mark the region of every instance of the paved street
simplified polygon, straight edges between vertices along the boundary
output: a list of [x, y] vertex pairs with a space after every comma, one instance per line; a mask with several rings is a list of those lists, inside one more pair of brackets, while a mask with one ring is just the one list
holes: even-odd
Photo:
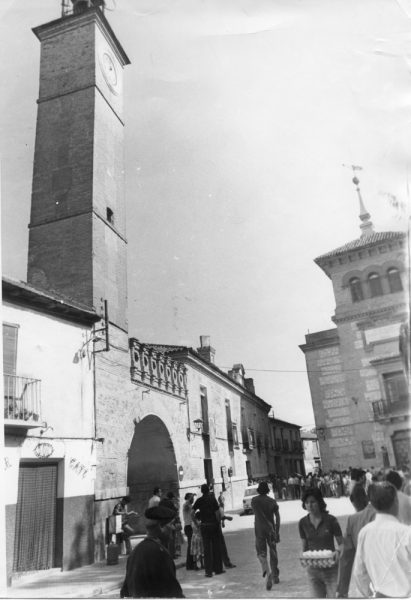
[[[280, 503], [280, 512], [282, 519], [279, 550], [280, 584], [274, 585], [271, 591], [266, 591], [265, 582], [261, 575], [261, 569], [255, 553], [254, 544], [253, 515], [246, 516], [234, 515], [234, 520], [225, 527], [225, 536], [230, 558], [237, 567], [211, 579], [205, 577], [203, 571], [198, 572], [188, 571], [184, 568], [178, 569], [177, 574], [186, 598], [263, 598], [267, 597], [300, 598], [308, 597], [304, 567], [300, 566], [298, 558], [301, 550], [301, 544], [298, 533], [297, 521], [307, 513], [302, 509], [300, 501], [288, 501]], [[353, 512], [352, 506], [347, 498], [327, 499], [327, 505], [330, 513], [338, 517], [341, 526], [344, 532], [347, 515]], [[113, 598], [118, 597], [118, 592], [113, 592], [98, 597]]]

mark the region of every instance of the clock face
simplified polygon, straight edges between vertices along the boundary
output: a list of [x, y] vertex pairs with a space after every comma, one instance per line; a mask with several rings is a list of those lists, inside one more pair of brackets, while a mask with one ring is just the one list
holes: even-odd
[[109, 53], [105, 51], [102, 53], [100, 61], [103, 75], [106, 82], [110, 88], [113, 92], [117, 93], [116, 87], [118, 83], [118, 78], [116, 68], [113, 60]]

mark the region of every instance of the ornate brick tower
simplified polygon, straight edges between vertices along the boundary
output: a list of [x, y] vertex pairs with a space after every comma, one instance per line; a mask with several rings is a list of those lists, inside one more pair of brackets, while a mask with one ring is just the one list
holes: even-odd
[[411, 432], [409, 407], [410, 385], [408, 377], [408, 359], [404, 358], [404, 341], [409, 319], [409, 285], [406, 248], [407, 236], [405, 232], [393, 231], [375, 232], [369, 214], [362, 201], [358, 177], [353, 177], [360, 203], [361, 237], [318, 257], [315, 261], [332, 282], [336, 304], [335, 313], [332, 318], [335, 328], [306, 335], [306, 343], [300, 346], [305, 355], [314, 413], [324, 469], [344, 469], [350, 466], [377, 467], [387, 466], [409, 467], [411, 459]]
[[94, 309], [100, 313], [103, 300], [107, 300], [111, 323], [127, 331], [126, 253], [123, 148], [123, 70], [129, 59], [115, 36], [98, 3], [74, 2], [74, 13], [40, 26], [33, 30], [41, 44], [40, 85], [35, 149], [29, 242], [28, 281], [38, 288], [56, 292]]

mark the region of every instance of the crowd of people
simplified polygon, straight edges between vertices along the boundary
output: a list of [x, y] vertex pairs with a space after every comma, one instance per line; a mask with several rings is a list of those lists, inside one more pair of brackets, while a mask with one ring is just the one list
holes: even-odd
[[[270, 476], [270, 479], [276, 499], [287, 500], [301, 499], [307, 489], [315, 488], [319, 488], [324, 498], [333, 497], [350, 496], [352, 486], [357, 476], [357, 472], [362, 469], [349, 467], [348, 469], [340, 471], [333, 470], [326, 472], [318, 468], [315, 472], [311, 472], [304, 476], [298, 473], [293, 473], [286, 477], [282, 477], [275, 475]], [[366, 487], [373, 481], [384, 481], [385, 473], [388, 469], [371, 467], [368, 469], [364, 470]], [[410, 476], [408, 470], [403, 470], [401, 474], [403, 478], [409, 494], [411, 494], [411, 485]]]
[[[315, 556], [324, 552], [331, 557], [331, 562], [325, 566], [323, 561], [309, 561], [306, 567], [307, 597], [319, 598], [376, 597], [411, 598], [411, 492], [407, 473], [400, 471], [351, 468], [340, 473], [318, 473], [287, 479], [286, 493], [292, 498], [299, 498], [308, 514], [298, 522], [298, 532], [305, 555]], [[186, 492], [182, 508], [183, 528], [180, 520], [178, 502], [173, 492], [169, 492], [163, 497], [159, 488], [154, 489], [145, 512], [147, 536], [133, 551], [128, 559], [126, 576], [120, 597], [184, 597], [176, 576], [174, 559], [181, 550], [181, 540], [177, 534], [184, 528], [187, 543], [186, 570], [203, 570], [206, 577], [218, 575], [235, 566], [229, 558], [223, 531], [225, 520], [233, 518], [225, 513], [223, 491], [217, 498], [207, 484], [203, 484], [198, 499], [195, 493]], [[258, 483], [257, 494], [252, 500], [255, 534], [255, 549], [267, 590], [280, 582], [279, 558], [277, 546], [280, 541], [280, 504], [276, 501], [283, 498], [271, 477], [272, 488], [277, 499], [272, 498], [268, 481]], [[342, 530], [337, 518], [328, 512], [326, 498], [341, 495], [348, 495], [355, 511], [348, 519], [345, 534]]]

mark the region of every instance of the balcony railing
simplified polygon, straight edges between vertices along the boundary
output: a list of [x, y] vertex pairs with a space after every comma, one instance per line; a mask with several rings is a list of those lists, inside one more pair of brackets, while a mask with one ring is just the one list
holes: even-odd
[[386, 419], [392, 417], [397, 417], [409, 414], [410, 412], [410, 406], [408, 397], [405, 397], [395, 402], [388, 402], [385, 400], [374, 401], [372, 405], [374, 417], [375, 420]]
[[13, 425], [29, 427], [41, 426], [41, 382], [40, 380], [4, 374], [4, 417], [6, 425]]

